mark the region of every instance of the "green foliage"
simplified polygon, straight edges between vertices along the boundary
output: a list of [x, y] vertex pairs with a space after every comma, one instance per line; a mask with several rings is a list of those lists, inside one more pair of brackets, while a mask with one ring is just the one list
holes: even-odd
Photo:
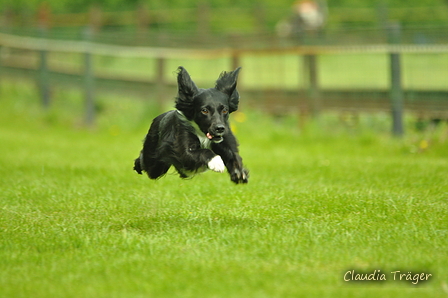
[[[198, 6], [198, 1], [186, 0], [145, 0], [141, 1], [137, 0], [78, 0], [74, 1], [62, 0], [48, 0], [44, 2], [49, 4], [54, 12], [61, 13], [87, 12], [92, 5], [99, 4], [106, 11], [113, 11], [134, 10], [138, 5], [143, 4], [150, 9], [166, 9], [189, 8], [194, 8]], [[446, 1], [442, 0], [389, 0], [385, 1], [371, 0], [334, 0], [326, 2], [329, 8], [378, 8], [380, 4], [393, 8], [407, 7], [446, 6]], [[218, 7], [222, 8], [226, 7], [239, 8], [251, 8], [256, 6], [260, 6], [268, 8], [284, 8], [287, 12], [295, 1], [289, 0], [259, 0], [255, 2], [248, 0], [229, 1], [225, 0], [206, 1], [206, 3], [212, 7]], [[10, 8], [17, 11], [24, 10], [34, 10], [43, 2], [40, 0], [18, 0], [14, 1], [0, 0], [0, 9]]]
[[[136, 0], [86, 0], [70, 1], [48, 0], [47, 2], [55, 11], [62, 12], [86, 12], [91, 5], [98, 4], [102, 6], [105, 11], [117, 11], [125, 9], [133, 9], [140, 4], [145, 4], [148, 8], [153, 9], [188, 8], [192, 8], [197, 7], [199, 1], [185, 0], [146, 0], [142, 1]], [[357, 1], [349, 0], [334, 0], [326, 2], [329, 7], [363, 8], [370, 7], [375, 8], [380, 5], [384, 5], [395, 8], [404, 7], [445, 6], [447, 1], [439, 0], [385, 0], [381, 1], [375, 0], [361, 0]], [[259, 6], [270, 7], [281, 7], [288, 8], [292, 6], [295, 1], [287, 0], [259, 0], [255, 2], [247, 0], [232, 1], [215, 0], [205, 2], [213, 7], [243, 7], [243, 8]], [[2, 0], [0, 3], [1, 7], [7, 7], [19, 9], [35, 9], [43, 1], [37, 0], [24, 0], [8, 1]]]
[[[33, 88], [28, 85], [5, 84], [3, 80], [0, 101], [0, 254], [0, 297], [347, 297], [445, 297], [448, 276], [447, 205], [448, 176], [446, 125], [421, 133], [413, 132], [408, 125], [408, 136], [401, 141], [388, 137], [388, 117], [366, 116], [357, 124], [328, 115], [299, 129], [296, 117], [274, 119], [256, 111], [232, 115], [233, 125], [241, 144], [241, 153], [251, 171], [251, 181], [245, 186], [233, 186], [227, 175], [208, 172], [189, 180], [181, 180], [173, 173], [155, 182], [132, 172], [132, 165], [155, 110], [143, 113], [141, 102], [124, 99], [104, 98], [98, 126], [92, 130], [80, 126], [81, 120], [79, 95], [66, 90], [67, 103], [47, 112], [40, 111]], [[433, 280], [417, 285], [389, 280], [384, 283], [347, 283], [343, 281], [344, 272], [352, 269], [370, 271], [377, 269], [387, 273], [396, 270], [433, 273]]]

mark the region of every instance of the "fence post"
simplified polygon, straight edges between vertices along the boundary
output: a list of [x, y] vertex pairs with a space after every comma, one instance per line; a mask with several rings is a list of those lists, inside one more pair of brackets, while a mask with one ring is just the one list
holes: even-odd
[[255, 31], [261, 36], [265, 34], [267, 30], [266, 27], [266, 10], [263, 2], [261, 1], [257, 1], [255, 2], [254, 11], [254, 17], [256, 21], [256, 26]]
[[91, 31], [93, 32], [91, 34], [93, 38], [93, 35], [99, 33], [103, 24], [102, 10], [100, 5], [97, 2], [90, 7], [89, 14], [89, 26]]
[[231, 69], [234, 70], [239, 67], [241, 66], [240, 53], [238, 51], [234, 51], [232, 52], [231, 61]]
[[136, 37], [137, 35], [137, 41], [140, 43], [144, 43], [145, 40], [146, 42], [148, 30], [151, 21], [149, 13], [146, 4], [142, 3], [139, 3], [137, 7], [136, 15], [137, 23], [137, 32]]
[[[39, 53], [38, 83], [42, 106], [47, 110], [50, 106], [50, 91], [49, 82], [48, 59], [48, 50], [40, 50]], [[40, 6], [38, 12], [38, 27], [41, 38], [47, 38], [48, 31], [51, 13], [50, 8], [46, 2], [43, 2]]]
[[[46, 109], [50, 107], [50, 96], [49, 79], [49, 75], [47, 63], [48, 60], [47, 57], [48, 52], [45, 50], [40, 50], [39, 53], [39, 86], [42, 105]], [[43, 33], [42, 36], [46, 36]]]
[[[390, 56], [390, 66], [391, 88], [390, 92], [391, 106], [392, 121], [393, 123], [392, 132], [394, 136], [401, 136], [404, 134], [403, 121], [403, 94], [401, 78], [401, 68], [400, 53], [396, 52], [393, 52], [389, 54]], [[389, 25], [389, 36], [391, 44], [396, 44], [400, 42], [400, 23], [394, 23]]]
[[7, 32], [13, 27], [14, 20], [14, 16], [13, 11], [11, 8], [7, 7], [3, 8], [2, 19], [1, 25], [2, 29]]
[[307, 54], [303, 56], [304, 62], [304, 72], [306, 80], [308, 84], [308, 97], [311, 102], [310, 104], [311, 112], [314, 117], [318, 116], [320, 112], [321, 106], [319, 94], [318, 78], [317, 61], [317, 56], [314, 54]]
[[165, 99], [165, 79], [164, 72], [165, 74], [166, 61], [164, 57], [158, 57], [156, 61], [156, 82], [157, 98], [157, 102], [160, 108], [164, 107], [163, 106], [163, 103]]
[[207, 1], [202, 1], [198, 3], [197, 12], [197, 33], [201, 40], [205, 37], [207, 37], [210, 33], [210, 6]]
[[85, 33], [85, 39], [88, 45], [84, 54], [84, 77], [85, 99], [85, 124], [89, 126], [93, 125], [95, 121], [95, 110], [94, 87], [95, 89], [94, 82], [94, 75], [92, 54], [90, 51], [90, 42], [92, 38], [93, 31], [91, 27], [87, 27]]
[[2, 88], [3, 74], [3, 54], [4, 48], [3, 44], [0, 44], [0, 97], [1, 95], [2, 90], [1, 86]]

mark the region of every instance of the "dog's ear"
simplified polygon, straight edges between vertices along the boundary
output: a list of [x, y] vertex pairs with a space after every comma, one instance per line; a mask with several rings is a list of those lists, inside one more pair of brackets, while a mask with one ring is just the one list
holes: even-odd
[[175, 107], [180, 111], [182, 111], [185, 116], [190, 120], [194, 117], [193, 102], [193, 97], [199, 90], [184, 67], [180, 66], [178, 68], [178, 74], [177, 78], [178, 84], [178, 95], [176, 98], [176, 103]]
[[236, 111], [238, 109], [239, 99], [239, 94], [236, 88], [238, 75], [241, 68], [239, 67], [233, 71], [229, 72], [222, 72], [216, 83], [215, 88], [220, 91], [228, 95], [229, 97], [229, 113]]

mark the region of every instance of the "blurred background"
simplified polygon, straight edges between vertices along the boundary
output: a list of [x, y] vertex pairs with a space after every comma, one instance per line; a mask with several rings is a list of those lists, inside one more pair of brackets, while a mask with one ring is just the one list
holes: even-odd
[[[0, 5], [0, 84], [3, 93], [15, 88], [27, 91], [45, 109], [59, 109], [78, 116], [86, 125], [95, 125], [100, 115], [110, 109], [126, 111], [131, 105], [150, 112], [172, 106], [176, 90], [176, 70], [179, 65], [186, 67], [199, 87], [211, 87], [221, 71], [243, 66], [239, 82], [243, 110], [251, 109], [263, 111], [277, 117], [296, 116], [299, 124], [328, 113], [335, 113], [344, 122], [356, 123], [362, 115], [384, 115], [390, 119], [393, 135], [404, 134], [403, 120], [411, 116], [416, 127], [424, 127], [448, 120], [448, 0], [302, 0], [214, 1], [168, 0], [126, 1], [122, 0], [80, 1], [57, 0], [41, 1], [20, 0], [12, 1], [1, 0]], [[124, 113], [124, 117], [133, 122], [136, 118]]]

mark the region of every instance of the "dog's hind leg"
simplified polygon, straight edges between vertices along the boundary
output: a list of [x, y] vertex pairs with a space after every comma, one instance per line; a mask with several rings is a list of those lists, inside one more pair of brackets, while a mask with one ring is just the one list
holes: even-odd
[[170, 166], [170, 165], [160, 161], [154, 160], [156, 159], [151, 159], [143, 163], [142, 160], [143, 156], [141, 154], [134, 162], [134, 168], [133, 168], [138, 174], [142, 174], [144, 170], [145, 171], [150, 179], [156, 179], [164, 175], [169, 170]]
[[150, 179], [156, 179], [164, 175], [169, 170], [170, 166], [170, 165], [160, 161], [157, 161], [153, 160], [149, 169], [147, 169], [147, 173]]
[[136, 160], [135, 158], [134, 164], [134, 168], [133, 168], [137, 173], [141, 175], [142, 173], [141, 158], [141, 156], [139, 156]]

